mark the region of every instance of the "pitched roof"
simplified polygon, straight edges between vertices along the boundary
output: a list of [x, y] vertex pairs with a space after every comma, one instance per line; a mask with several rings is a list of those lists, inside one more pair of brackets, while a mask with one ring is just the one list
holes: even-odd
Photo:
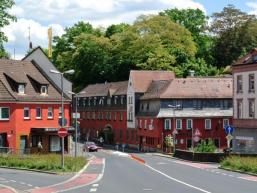
[[149, 87], [146, 92], [140, 99], [146, 99], [159, 98], [161, 93], [165, 90], [171, 81], [172, 80], [159, 80], [155, 81], [156, 80], [152, 81]]
[[[4, 59], [0, 59], [0, 79], [2, 86], [0, 83], [0, 90], [3, 90], [3, 94], [0, 95], [0, 100], [4, 100], [6, 97], [10, 99], [14, 99], [20, 101], [40, 101], [44, 102], [53, 101], [60, 101], [61, 95], [56, 89], [45, 77], [36, 67], [35, 65], [28, 61], [10, 60]], [[43, 84], [48, 84], [48, 95], [41, 95], [35, 87], [31, 78], [32, 77], [37, 82]], [[25, 83], [25, 94], [19, 94], [14, 88], [12, 82], [21, 83]]]
[[85, 92], [82, 94], [78, 96], [82, 97], [86, 97], [101, 96], [107, 96], [108, 94], [113, 95], [126, 95], [127, 93], [127, 91], [128, 81], [121, 81], [119, 82], [100, 83], [94, 84], [89, 85], [82, 90], [81, 92]]
[[132, 82], [132, 86], [135, 92], [139, 92], [142, 93], [146, 92], [148, 88], [153, 80], [170, 80], [175, 78], [175, 76], [174, 72], [168, 71], [146, 71], [142, 70], [138, 71], [134, 70], [131, 70], [130, 73], [130, 79]]
[[233, 62], [233, 66], [247, 64], [252, 64], [257, 63], [257, 48], [254, 48], [254, 49], [249, 52], [249, 53], [244, 56], [240, 58], [234, 63]]
[[4, 85], [2, 81], [0, 79], [0, 100], [7, 101], [14, 100], [16, 99], [12, 96]]
[[189, 78], [180, 78], [172, 80], [165, 91], [161, 93], [160, 98], [213, 98], [232, 98], [233, 94], [232, 78], [227, 77], [217, 78], [209, 78], [191, 77]]

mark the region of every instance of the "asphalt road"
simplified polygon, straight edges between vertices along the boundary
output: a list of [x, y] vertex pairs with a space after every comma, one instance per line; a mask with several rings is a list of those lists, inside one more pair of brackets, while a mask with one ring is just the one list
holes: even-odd
[[[143, 164], [126, 156], [126, 154], [115, 154], [111, 151], [105, 151], [101, 152], [93, 153], [100, 160], [95, 160], [95, 165], [91, 165], [86, 172], [92, 174], [96, 173], [100, 174], [98, 180], [75, 189], [64, 191], [68, 193], [85, 193], [89, 192], [106, 193], [203, 193], [253, 193], [257, 192], [257, 177], [222, 170], [218, 169], [216, 164], [198, 164], [167, 158], [151, 155], [153, 154], [134, 154], [137, 156], [145, 160], [147, 164]], [[7, 185], [20, 190], [30, 189], [27, 184], [31, 184], [33, 187], [37, 186], [39, 187], [57, 183], [65, 180], [71, 176], [60, 176], [27, 172], [23, 172], [0, 169], [0, 183]], [[3, 183], [3, 178], [10, 182]], [[104, 163], [98, 161], [104, 159]], [[10, 181], [14, 179], [17, 183]], [[101, 167], [97, 166], [100, 163]], [[21, 184], [22, 182], [26, 184]]]

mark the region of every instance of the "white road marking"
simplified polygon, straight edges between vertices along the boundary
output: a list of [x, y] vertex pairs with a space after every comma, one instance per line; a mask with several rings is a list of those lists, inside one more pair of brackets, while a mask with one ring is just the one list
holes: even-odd
[[97, 188], [92, 188], [91, 187], [90, 192], [96, 192], [97, 190]]
[[155, 164], [160, 165], [164, 165], [168, 163], [163, 162], [158, 162]]
[[223, 173], [221, 174], [227, 176], [227, 174], [225, 173]]
[[100, 184], [94, 184], [91, 186], [96, 187], [100, 186], [98, 185]]
[[230, 177], [236, 177], [233, 175], [227, 175]]
[[20, 184], [25, 185], [23, 184], [27, 184], [24, 182], [20, 182]]
[[12, 182], [17, 182], [14, 180], [9, 180]]
[[40, 188], [36, 186], [36, 187], [33, 188], [38, 189]]
[[27, 185], [31, 187], [34, 185], [28, 184]]
[[171, 180], [175, 181], [184, 185], [200, 191], [203, 192], [208, 193], [212, 193], [210, 192], [200, 188], [187, 183], [172, 177], [152, 167], [146, 164], [144, 165], [146, 166], [152, 170], [162, 175]]
[[144, 188], [143, 191], [152, 191], [152, 189], [150, 189]]

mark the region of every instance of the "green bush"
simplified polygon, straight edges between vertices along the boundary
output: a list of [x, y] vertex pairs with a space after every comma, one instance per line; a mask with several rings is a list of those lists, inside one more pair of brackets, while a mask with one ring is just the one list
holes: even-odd
[[235, 156], [231, 156], [226, 158], [221, 162], [221, 166], [225, 168], [233, 169], [234, 170], [238, 170], [246, 172], [250, 172], [256, 174], [257, 174], [257, 157], [245, 157]]
[[34, 155], [23, 157], [18, 156], [20, 155], [13, 155], [6, 157], [0, 157], [0, 166], [14, 167], [21, 168], [33, 169], [45, 171], [60, 172], [76, 172], [83, 168], [87, 161], [84, 157], [79, 157], [75, 158], [75, 157], [66, 156], [64, 157], [65, 163], [64, 169], [62, 169], [61, 164], [61, 155], [57, 154], [47, 154], [45, 155]]
[[209, 139], [208, 138], [208, 142], [207, 142], [204, 140], [201, 141], [194, 149], [195, 152], [208, 153], [214, 153], [216, 149], [216, 145], [215, 147], [213, 140]]

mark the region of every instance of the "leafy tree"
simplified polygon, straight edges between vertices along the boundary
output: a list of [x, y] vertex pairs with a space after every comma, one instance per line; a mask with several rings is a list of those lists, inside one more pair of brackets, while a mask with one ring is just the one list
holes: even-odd
[[105, 36], [109, 38], [113, 35], [117, 33], [120, 33], [126, 30], [129, 26], [129, 24], [123, 23], [119, 24], [116, 25], [114, 24], [110, 26], [106, 29]]
[[255, 16], [249, 15], [237, 9], [233, 5], [229, 5], [223, 9], [221, 13], [214, 13], [212, 16], [213, 22], [211, 23], [210, 30], [215, 36], [215, 39], [212, 52], [214, 53], [215, 65], [219, 67], [224, 67], [231, 64], [235, 60], [244, 53], [252, 49], [256, 40], [256, 36], [252, 29], [256, 28], [256, 21]]
[[0, 58], [3, 57], [8, 57], [8, 55], [5, 51], [3, 45], [4, 42], [7, 42], [8, 39], [7, 38], [3, 32], [1, 30], [3, 27], [9, 25], [11, 21], [16, 21], [16, 17], [10, 14], [9, 14], [8, 10], [14, 5], [14, 1], [12, 0], [1, 0], [0, 3]]
[[208, 139], [208, 142], [204, 141], [206, 140], [201, 140], [201, 141], [194, 149], [195, 152], [210, 153], [214, 153], [216, 149], [216, 145], [215, 147], [213, 140], [212, 139]]
[[183, 26], [188, 29], [191, 33], [194, 41], [195, 41], [197, 48], [196, 58], [202, 58], [208, 63], [212, 63], [213, 61], [213, 57], [211, 52], [210, 52], [213, 39], [210, 35], [206, 33], [207, 26], [207, 22], [209, 18], [205, 15], [203, 11], [199, 9], [180, 9], [174, 8], [176, 9], [168, 9], [164, 11], [159, 13], [160, 15], [164, 15], [168, 16], [171, 20]]

